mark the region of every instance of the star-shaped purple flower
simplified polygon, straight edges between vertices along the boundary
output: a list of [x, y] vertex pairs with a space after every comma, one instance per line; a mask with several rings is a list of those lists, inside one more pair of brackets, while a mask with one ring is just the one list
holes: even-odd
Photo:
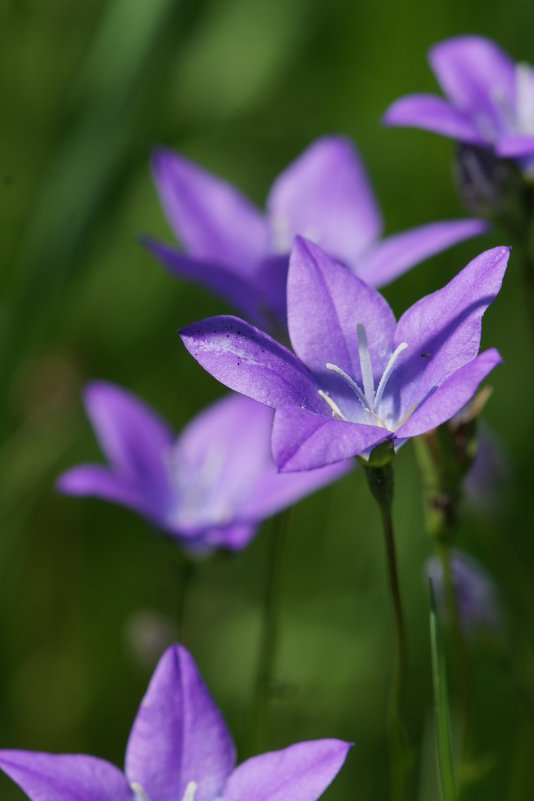
[[206, 287], [229, 302], [254, 323], [270, 329], [286, 325], [286, 284], [289, 254], [295, 235], [300, 234], [317, 243], [327, 252], [373, 286], [382, 286], [424, 259], [460, 241], [483, 232], [486, 224], [479, 220], [464, 220], [433, 223], [381, 240], [382, 219], [362, 164], [353, 145], [344, 137], [328, 136], [316, 141], [275, 180], [268, 197], [266, 213], [262, 213], [233, 187], [177, 154], [164, 149], [156, 151], [152, 163], [154, 177], [163, 208], [174, 233], [184, 246], [184, 252], [149, 238], [144, 241], [149, 250], [175, 274]]
[[443, 41], [430, 50], [429, 61], [438, 81], [447, 98], [423, 94], [410, 95], [395, 101], [385, 114], [385, 122], [389, 125], [417, 127], [436, 132], [468, 144], [494, 148], [496, 155], [505, 158], [521, 158], [534, 156], [534, 72], [529, 65], [522, 63], [516, 64], [492, 41], [476, 36], [462, 36]]
[[96, 496], [131, 508], [177, 539], [191, 552], [220, 547], [236, 550], [243, 548], [255, 534], [263, 520], [344, 474], [353, 466], [350, 461], [305, 475], [283, 476], [277, 472], [270, 451], [269, 438], [273, 413], [260, 404], [238, 395], [229, 396], [213, 404], [194, 418], [177, 438], [163, 420], [136, 397], [111, 383], [95, 382], [86, 389], [84, 398], [87, 411], [109, 465], [84, 465], [71, 469], [60, 477], [57, 487], [66, 494]]
[[168, 649], [159, 662], [133, 724], [127, 747], [124, 773], [107, 761], [86, 755], [62, 755], [12, 750], [0, 750], [0, 768], [34, 801], [176, 801], [315, 801], [334, 779], [344, 763], [350, 744], [332, 738], [299, 743], [282, 750], [254, 757], [235, 767], [236, 755], [233, 740], [191, 656], [184, 647], [176, 645]]
[[509, 248], [499, 247], [479, 255], [444, 288], [418, 301], [396, 322], [392, 311], [383, 297], [309, 241], [297, 237], [292, 253], [288, 278], [288, 328], [294, 354], [258, 329], [232, 316], [212, 317], [181, 330], [181, 337], [187, 349], [204, 368], [225, 385], [276, 409], [272, 437], [274, 459], [282, 471], [307, 470], [366, 452], [389, 438], [395, 445], [438, 426], [456, 414], [473, 395], [481, 381], [501, 360], [494, 348], [479, 354], [482, 315], [499, 291], [509, 255]]

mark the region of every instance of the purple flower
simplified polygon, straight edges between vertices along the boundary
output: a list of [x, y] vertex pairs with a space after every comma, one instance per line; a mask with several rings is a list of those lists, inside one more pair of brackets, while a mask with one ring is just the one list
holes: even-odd
[[131, 508], [177, 539], [189, 551], [204, 551], [218, 546], [236, 550], [243, 548], [255, 534], [261, 521], [346, 473], [352, 466], [351, 461], [304, 476], [281, 476], [277, 471], [270, 452], [269, 435], [272, 422], [272, 412], [254, 401], [236, 395], [227, 397], [213, 404], [194, 418], [177, 439], [161, 418], [133, 395], [112, 384], [96, 382], [85, 390], [85, 405], [101, 446], [109, 461], [109, 465], [84, 465], [71, 469], [60, 477], [57, 487], [66, 494], [96, 496]]
[[294, 354], [261, 331], [232, 316], [221, 316], [201, 321], [180, 331], [186, 348], [205, 369], [227, 386], [276, 409], [272, 435], [273, 454], [280, 470], [307, 470], [366, 452], [389, 438], [395, 445], [437, 427], [457, 413], [473, 395], [481, 381], [501, 360], [494, 348], [479, 354], [482, 315], [499, 291], [509, 255], [509, 248], [499, 247], [479, 255], [444, 288], [418, 301], [396, 322], [392, 311], [381, 295], [305, 239], [297, 238], [292, 252], [288, 277], [288, 327]]
[[127, 746], [124, 773], [107, 761], [84, 755], [63, 755], [11, 750], [0, 750], [0, 768], [13, 779], [32, 801], [181, 801], [315, 801], [332, 781], [344, 763], [350, 744], [332, 739], [305, 742], [249, 759], [237, 767], [234, 743], [222, 717], [201, 677], [191, 656], [183, 647], [176, 645], [168, 649], [160, 660], [135, 719]]
[[520, 158], [534, 156], [534, 73], [530, 66], [523, 63], [515, 64], [496, 44], [484, 38], [475, 36], [463, 36], [446, 40], [432, 48], [429, 55], [430, 64], [447, 99], [436, 96], [423, 94], [410, 95], [395, 101], [385, 114], [385, 121], [388, 125], [411, 126], [436, 132], [468, 144], [493, 148], [498, 156], [505, 158]]
[[[452, 580], [456, 595], [459, 615], [461, 623], [466, 632], [471, 635], [482, 629], [495, 631], [502, 627], [502, 612], [496, 587], [493, 581], [489, 575], [478, 562], [461, 551], [455, 549], [452, 554], [451, 566]], [[427, 561], [426, 569], [427, 575], [432, 581], [440, 614], [446, 618], [447, 614], [447, 602], [441, 562], [436, 556]]]
[[263, 327], [271, 328], [286, 324], [286, 283], [289, 253], [295, 236], [300, 234], [317, 243], [334, 258], [345, 264], [355, 273], [374, 286], [384, 285], [422, 260], [460, 241], [483, 232], [486, 224], [479, 220], [464, 220], [433, 223], [381, 240], [382, 219], [362, 164], [352, 144], [346, 138], [331, 136], [317, 140], [277, 178], [268, 196], [266, 214], [257, 209], [233, 187], [180, 156], [167, 150], [157, 150], [152, 161], [154, 177], [162, 205], [173, 231], [184, 247], [184, 252], [149, 238], [144, 240], [149, 250], [175, 274], [205, 286], [240, 310], [246, 318]]

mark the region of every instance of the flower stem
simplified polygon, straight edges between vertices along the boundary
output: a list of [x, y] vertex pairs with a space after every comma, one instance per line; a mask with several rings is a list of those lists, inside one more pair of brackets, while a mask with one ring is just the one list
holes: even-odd
[[379, 507], [382, 521], [387, 562], [389, 584], [394, 616], [396, 639], [396, 647], [391, 688], [390, 705], [388, 716], [388, 730], [392, 769], [391, 788], [391, 798], [395, 801], [405, 801], [409, 796], [408, 782], [412, 759], [411, 750], [402, 718], [402, 708], [406, 691], [408, 664], [407, 642], [397, 563], [392, 514], [393, 488], [393, 468], [391, 463], [378, 467], [367, 466], [365, 472], [369, 487]]
[[272, 529], [269, 533], [267, 572], [264, 593], [262, 624], [252, 708], [252, 733], [253, 753], [263, 752], [268, 746], [270, 738], [269, 702], [272, 690], [278, 633], [279, 599], [282, 557], [289, 519], [290, 510], [286, 509], [273, 519]]

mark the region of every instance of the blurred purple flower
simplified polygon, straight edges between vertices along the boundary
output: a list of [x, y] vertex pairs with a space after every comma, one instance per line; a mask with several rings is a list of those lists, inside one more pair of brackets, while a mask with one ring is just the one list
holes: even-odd
[[486, 224], [479, 220], [464, 220], [432, 223], [381, 240], [382, 219], [362, 164], [353, 145], [344, 137], [328, 136], [315, 142], [277, 178], [268, 196], [266, 213], [262, 213], [233, 187], [177, 154], [163, 149], [156, 151], [152, 161], [154, 178], [166, 216], [176, 236], [184, 244], [184, 252], [149, 238], [143, 239], [147, 248], [175, 274], [206, 287], [229, 302], [254, 323], [268, 328], [286, 324], [286, 283], [289, 253], [295, 236], [300, 234], [319, 244], [323, 249], [373, 286], [382, 286], [426, 258], [458, 242], [483, 232]]
[[495, 348], [479, 353], [482, 314], [498, 293], [509, 256], [509, 248], [500, 247], [482, 253], [442, 289], [422, 299], [405, 312], [397, 324], [388, 303], [377, 292], [326, 255], [315, 245], [297, 236], [291, 256], [288, 280], [288, 329], [295, 355], [263, 332], [232, 316], [219, 316], [196, 323], [180, 331], [185, 347], [206, 370], [225, 385], [276, 409], [272, 435], [273, 455], [281, 471], [313, 469], [367, 451], [389, 438], [397, 445], [407, 438], [427, 432], [453, 417], [474, 394], [479, 384], [501, 360]]
[[85, 405], [101, 446], [109, 461], [109, 465], [83, 465], [67, 471], [58, 481], [58, 489], [65, 494], [96, 496], [131, 508], [180, 541], [183, 547], [192, 552], [201, 552], [217, 547], [239, 550], [251, 540], [263, 520], [348, 472], [353, 466], [350, 460], [336, 466], [299, 476], [282, 476], [277, 471], [268, 446], [273, 413], [260, 404], [238, 395], [229, 396], [213, 404], [194, 418], [177, 438], [159, 416], [133, 395], [112, 384], [95, 382], [85, 390]]
[[[464, 553], [455, 549], [452, 553], [451, 567], [452, 581], [455, 589], [461, 624], [467, 633], [472, 635], [478, 630], [484, 629], [497, 632], [502, 626], [502, 612], [496, 587], [492, 579], [479, 563]], [[431, 579], [440, 613], [445, 620], [447, 616], [447, 605], [442, 566], [439, 558], [434, 557], [427, 561], [426, 570], [427, 576]]]
[[334, 779], [344, 763], [350, 744], [334, 739], [317, 740], [299, 743], [282, 750], [254, 757], [235, 767], [236, 756], [234, 743], [222, 717], [207, 689], [190, 654], [182, 647], [177, 645], [168, 649], [160, 660], [135, 719], [127, 746], [124, 773], [107, 761], [84, 755], [64, 755], [12, 750], [0, 750], [0, 768], [34, 801], [171, 801], [285, 801], [290, 798], [299, 801], [315, 801]]
[[522, 63], [516, 64], [492, 41], [476, 36], [464, 36], [445, 40], [431, 49], [429, 56], [430, 64], [447, 99], [432, 95], [418, 94], [403, 97], [392, 104], [385, 115], [385, 124], [416, 127], [436, 132], [468, 144], [493, 148], [498, 157], [509, 158], [534, 157], [534, 72], [529, 65]]
[[502, 497], [509, 486], [512, 472], [512, 465], [500, 442], [492, 431], [486, 426], [482, 424], [478, 427], [476, 455], [463, 483], [466, 499], [478, 512], [487, 516], [499, 515], [502, 511]]

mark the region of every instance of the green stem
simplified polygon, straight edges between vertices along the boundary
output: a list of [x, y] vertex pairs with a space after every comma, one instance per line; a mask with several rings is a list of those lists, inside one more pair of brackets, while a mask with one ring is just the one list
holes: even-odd
[[252, 740], [254, 747], [254, 753], [260, 753], [268, 747], [270, 736], [269, 703], [273, 684], [279, 617], [279, 600], [282, 557], [289, 519], [290, 509], [280, 513], [274, 518], [270, 534], [266, 582], [264, 595], [262, 624], [252, 708]]
[[388, 731], [392, 773], [391, 782], [391, 797], [393, 801], [405, 801], [409, 796], [408, 783], [411, 764], [411, 752], [402, 718], [403, 701], [406, 693], [408, 664], [407, 642], [396, 554], [392, 514], [393, 488], [393, 469], [390, 463], [380, 467], [367, 466], [365, 472], [369, 487], [380, 509], [386, 554], [389, 585], [394, 617], [396, 645], [390, 694], [390, 703], [388, 715]]

